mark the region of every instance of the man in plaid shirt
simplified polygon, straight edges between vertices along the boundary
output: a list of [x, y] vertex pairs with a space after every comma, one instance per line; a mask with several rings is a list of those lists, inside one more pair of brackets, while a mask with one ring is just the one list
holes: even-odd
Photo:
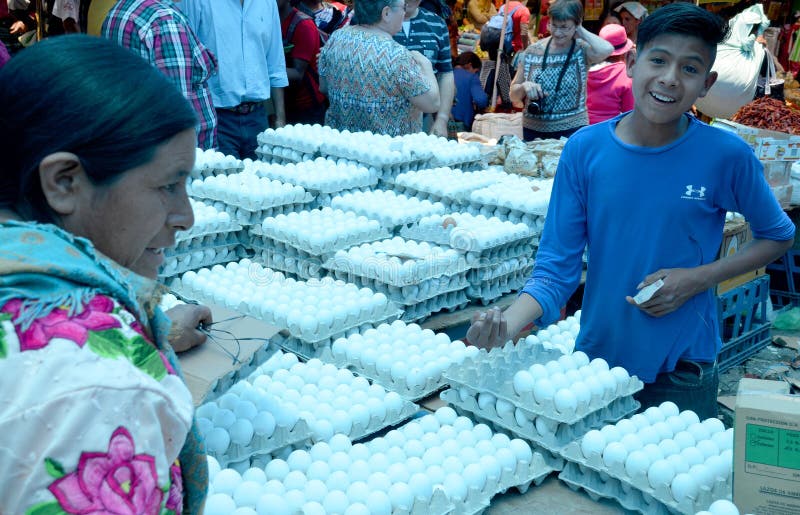
[[172, 81], [190, 102], [197, 113], [199, 122], [197, 129], [198, 148], [206, 149], [217, 147], [216, 125], [217, 120], [207, 80], [217, 71], [217, 59], [197, 38], [184, 15], [168, 0], [120, 0], [109, 12], [102, 26], [102, 36], [139, 54]]

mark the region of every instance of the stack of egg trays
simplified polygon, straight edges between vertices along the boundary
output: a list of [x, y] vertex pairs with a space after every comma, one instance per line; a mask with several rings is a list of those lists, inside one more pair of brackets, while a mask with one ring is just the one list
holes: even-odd
[[311, 432], [306, 421], [301, 418], [291, 427], [276, 425], [274, 432], [270, 437], [254, 434], [250, 443], [246, 445], [237, 444], [232, 441], [224, 454], [219, 454], [207, 449], [207, 454], [214, 457], [224, 469], [235, 463], [250, 463], [255, 457], [273, 454], [282, 449], [307, 442], [311, 436]]
[[405, 309], [443, 295], [449, 293], [465, 290], [470, 285], [467, 278], [468, 270], [459, 271], [455, 273], [422, 279], [417, 284], [405, 284], [401, 285], [396, 282], [385, 282], [379, 279], [348, 273], [339, 269], [335, 269], [331, 271], [334, 278], [355, 284], [360, 288], [367, 288], [385, 295], [392, 301], [400, 305]]
[[254, 211], [249, 211], [243, 208], [228, 205], [221, 202], [215, 202], [214, 206], [227, 212], [233, 220], [245, 227], [256, 226], [261, 224], [265, 218], [296, 211], [307, 209], [309, 202], [287, 204]]
[[[467, 213], [456, 211], [438, 215], [430, 215], [427, 220], [420, 220], [401, 229], [401, 236], [411, 239], [445, 245], [466, 252], [472, 252], [478, 255], [500, 255], [502, 250], [509, 247], [513, 248], [519, 244], [530, 244], [532, 239], [536, 236], [535, 230], [531, 229], [529, 224], [522, 222], [513, 223], [522, 223], [527, 226], [527, 230], [517, 235], [511, 236], [506, 235], [502, 240], [489, 244], [480, 241], [474, 237], [469, 225], [464, 226], [448, 223], [450, 218], [456, 223], [460, 217], [465, 221], [468, 217], [463, 215], [477, 216], [481, 213]], [[422, 227], [423, 222], [435, 222], [433, 230]]]
[[274, 270], [280, 271], [295, 279], [306, 280], [314, 278], [319, 279], [325, 275], [321, 267], [321, 260], [316, 256], [311, 256], [304, 253], [298, 253], [295, 255], [290, 255], [285, 249], [267, 248], [255, 248], [256, 253], [253, 257], [254, 261], [259, 263]]
[[238, 173], [244, 170], [244, 165], [242, 161], [231, 156], [226, 156], [226, 160], [215, 163], [201, 163], [199, 159], [196, 159], [195, 165], [190, 175], [191, 179], [202, 179], [216, 175], [225, 175]]
[[317, 157], [317, 153], [310, 153], [304, 152], [288, 147], [277, 145], [263, 144], [258, 147], [255, 152], [260, 161], [278, 164], [296, 163], [311, 160]]
[[[446, 211], [446, 207], [441, 203], [435, 202], [431, 202], [430, 207], [427, 211], [422, 211], [415, 213], [403, 213], [402, 216], [395, 213], [387, 214], [381, 207], [377, 206], [373, 208], [349, 204], [346, 199], [340, 198], [347, 192], [342, 192], [331, 199], [330, 204], [332, 208], [344, 211], [352, 211], [359, 215], [378, 221], [383, 225], [394, 232], [398, 232], [402, 226], [412, 223], [424, 216], [434, 214], [439, 214]], [[387, 190], [374, 189], [368, 191], [377, 192], [384, 192], [389, 191], [395, 195], [405, 197], [408, 199], [413, 198], [406, 195], [398, 194], [391, 189]], [[375, 202], [380, 202], [381, 198], [369, 199]]]
[[[549, 450], [560, 453], [565, 446], [590, 430], [603, 425], [608, 421], [620, 419], [639, 408], [632, 395], [643, 388], [643, 382], [631, 375], [627, 389], [617, 392], [613, 399], [598, 399], [593, 396], [588, 406], [579, 406], [573, 415], [557, 413], [553, 405], [543, 405], [537, 402], [532, 393], [520, 396], [514, 389], [513, 378], [517, 371], [526, 369], [536, 363], [545, 363], [563, 355], [558, 349], [546, 349], [538, 345], [528, 345], [521, 341], [517, 346], [509, 342], [503, 348], [495, 348], [487, 353], [482, 352], [473, 358], [467, 357], [461, 365], [446, 372], [445, 378], [457, 393], [459, 406], [474, 412], [479, 409], [475, 400], [479, 393], [486, 392], [509, 403], [523, 412], [531, 420], [539, 418], [555, 429], [550, 436], [527, 431], [526, 438]], [[496, 421], [506, 427], [510, 424], [520, 428], [513, 413], [510, 419], [503, 419], [491, 410], [481, 410], [478, 414]], [[452, 394], [447, 396], [454, 400]]]
[[565, 447], [561, 454], [567, 461], [567, 465], [559, 478], [575, 487], [582, 488], [588, 492], [592, 491], [597, 495], [614, 499], [628, 509], [647, 514], [679, 514], [690, 515], [705, 510], [717, 499], [725, 498], [731, 499], [731, 486], [729, 481], [718, 478], [712, 489], [700, 489], [696, 500], [685, 499], [680, 504], [675, 500], [670, 491], [669, 485], [664, 485], [654, 490], [646, 478], [632, 478], [627, 475], [623, 465], [610, 469], [605, 466], [600, 455], [588, 459], [584, 457], [580, 447], [580, 441], [575, 441]]
[[254, 248], [269, 249], [275, 249], [286, 254], [292, 249], [297, 251], [300, 256], [322, 257], [334, 253], [339, 250], [390, 237], [388, 229], [382, 227], [372, 233], [359, 238], [354, 235], [350, 235], [341, 242], [329, 242], [324, 246], [316, 248], [306, 239], [301, 238], [298, 234], [292, 238], [280, 238], [272, 231], [265, 230], [261, 224], [250, 228], [251, 242]]
[[232, 222], [232, 227], [222, 231], [218, 231], [208, 232], [186, 236], [179, 235], [176, 239], [176, 243], [175, 247], [165, 250], [167, 257], [177, 256], [199, 250], [205, 250], [247, 243], [248, 239], [246, 235], [239, 224]]
[[[421, 409], [418, 405], [410, 401], [404, 399], [401, 408], [392, 417], [387, 408], [386, 417], [382, 420], [372, 415], [367, 425], [363, 426], [353, 421], [350, 433], [346, 435], [352, 442], [365, 439], [386, 428], [398, 425], [411, 418]], [[246, 380], [252, 383], [257, 377], [265, 372], [258, 368], [248, 376]], [[310, 442], [313, 436], [310, 430], [307, 438]], [[349, 372], [353, 372], [345, 368]], [[300, 420], [304, 420], [301, 416]]]
[[[351, 175], [346, 178], [344, 184], [338, 184], [332, 181], [325, 183], [310, 181], [294, 172], [298, 170], [303, 171], [309, 170], [313, 172], [319, 169], [314, 167], [320, 163], [311, 160], [297, 167], [288, 168], [284, 167], [264, 167], [256, 169], [256, 173], [260, 176], [275, 180], [300, 186], [315, 195], [324, 194], [334, 194], [344, 190], [371, 189], [377, 185], [379, 173], [375, 168], [367, 168], [362, 165], [358, 165], [360, 175]], [[335, 164], [337, 161], [327, 160]], [[345, 170], [345, 172], [352, 172], [352, 170]]]
[[212, 383], [207, 393], [201, 402], [207, 402], [214, 401], [229, 390], [235, 383], [248, 377], [264, 363], [274, 355], [278, 349], [277, 345], [273, 344], [271, 340], [256, 351], [253, 355], [249, 362], [240, 364], [236, 369], [228, 371], [225, 375], [216, 378]]
[[[512, 271], [499, 274], [500, 266], [491, 267], [484, 269], [475, 269], [471, 271], [469, 276], [470, 284], [467, 290], [468, 297], [485, 305], [507, 293], [518, 290], [523, 287], [528, 279], [533, 268], [534, 260], [530, 258], [520, 258], [511, 259], [516, 265]], [[483, 277], [491, 277], [483, 281]]]
[[453, 312], [464, 308], [470, 303], [465, 290], [459, 290], [436, 296], [428, 300], [407, 307], [400, 319], [406, 322], [419, 322], [438, 312], [443, 311]]
[[[410, 196], [415, 196], [421, 200], [427, 198], [432, 201], [439, 201], [446, 203], [459, 205], [468, 203], [470, 192], [485, 187], [495, 182], [498, 177], [498, 173], [489, 171], [473, 172], [466, 172], [459, 168], [452, 168], [448, 166], [437, 168], [425, 169], [398, 175], [394, 180], [394, 189], [399, 193], [404, 193]], [[437, 175], [441, 176], [443, 173], [455, 179], [448, 183], [446, 191], [438, 190], [434, 182]], [[459, 180], [455, 178], [472, 179], [471, 181]]]
[[[194, 259], [194, 253], [190, 252], [175, 256], [170, 256], [166, 265], [159, 274], [159, 277], [165, 280], [181, 275], [189, 271], [213, 266], [239, 260], [243, 258], [248, 257], [249, 253], [243, 245], [235, 243], [218, 247], [216, 248], [215, 256], [208, 258], [204, 257], [201, 262]], [[228, 253], [218, 253], [222, 249], [227, 249]], [[170, 265], [170, 261], [175, 263], [174, 267]]]
[[460, 207], [460, 211], [475, 215], [483, 215], [487, 217], [495, 217], [515, 223], [523, 223], [530, 227], [534, 236], [538, 237], [541, 233], [543, 229], [546, 216], [545, 214], [535, 214], [525, 213], [505, 207], [485, 205], [470, 201], [465, 206]]

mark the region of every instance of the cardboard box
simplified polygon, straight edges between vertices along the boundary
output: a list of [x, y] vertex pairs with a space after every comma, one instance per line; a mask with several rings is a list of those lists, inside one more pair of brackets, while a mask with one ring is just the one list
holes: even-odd
[[755, 382], [742, 380], [739, 385], [735, 414], [733, 480], [733, 500], [740, 512], [758, 515], [785, 515], [800, 512], [800, 396], [787, 395], [783, 385], [776, 381], [763, 381]]
[[800, 136], [747, 126], [723, 119], [715, 119], [712, 125], [736, 133], [750, 145], [760, 161], [792, 161], [800, 159]]
[[[731, 221], [726, 221], [724, 229], [722, 243], [718, 254], [718, 258], [734, 254], [746, 245], [752, 238], [748, 223], [742, 219], [738, 218]], [[756, 278], [765, 273], [765, 267], [744, 273], [720, 283], [716, 286], [716, 294], [719, 295]]]
[[[267, 340], [279, 332], [279, 328], [229, 309], [215, 305], [208, 305], [211, 310], [214, 322], [229, 321], [213, 325], [216, 331], [212, 331], [212, 335], [216, 335], [214, 341], [207, 341], [202, 345], [183, 353], [179, 354], [179, 360], [186, 383], [197, 407], [208, 399], [216, 397], [214, 389], [223, 382], [222, 389], [247, 375], [258, 366], [265, 356], [265, 351], [269, 349]], [[233, 336], [239, 339], [238, 343], [233, 340]], [[237, 356], [236, 363], [231, 356]]]

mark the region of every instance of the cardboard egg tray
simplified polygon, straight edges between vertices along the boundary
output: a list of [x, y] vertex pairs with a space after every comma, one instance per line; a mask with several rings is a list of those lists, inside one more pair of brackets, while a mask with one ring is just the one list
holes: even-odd
[[254, 211], [249, 211], [242, 208], [238, 208], [234, 206], [227, 205], [222, 202], [215, 202], [215, 207], [220, 206], [224, 211], [228, 212], [233, 220], [245, 227], [257, 225], [261, 225], [264, 219], [271, 216], [276, 216], [280, 214], [286, 214], [290, 212], [307, 209], [308, 203], [294, 203], [276, 206], [266, 209]]
[[333, 274], [335, 278], [354, 283], [361, 288], [365, 287], [385, 295], [392, 301], [402, 306], [410, 306], [447, 293], [466, 289], [469, 285], [466, 271], [450, 275], [445, 275], [423, 280], [417, 284], [398, 286], [375, 279], [349, 275], [336, 270]]
[[473, 285], [477, 286], [487, 282], [495, 281], [511, 275], [518, 274], [529, 275], [536, 261], [531, 257], [517, 257], [506, 260], [499, 264], [485, 267], [471, 269], [467, 276], [468, 281]]
[[[415, 204], [408, 202], [406, 206], [398, 207], [400, 212], [388, 212], [383, 202], [386, 198], [377, 194], [357, 199], [338, 196], [331, 199], [331, 207], [345, 211], [351, 211], [371, 219], [377, 220], [386, 227], [394, 229], [406, 224], [411, 223], [426, 215], [437, 214], [445, 212], [445, 206], [440, 203], [433, 203], [429, 205]], [[399, 195], [397, 197], [409, 199], [412, 197]], [[367, 199], [370, 203], [366, 205], [364, 199]], [[385, 190], [370, 190], [374, 192]]]
[[[313, 194], [330, 194], [348, 190], [367, 188], [371, 189], [378, 183], [378, 173], [375, 169], [362, 166], [342, 168], [333, 173], [320, 172], [319, 164], [313, 160], [305, 160], [297, 166], [290, 168], [280, 166], [259, 168], [256, 172], [259, 176], [300, 186]], [[327, 160], [336, 166], [336, 161]]]
[[[439, 167], [404, 173], [396, 177], [394, 181], [396, 191], [400, 193], [408, 192], [409, 196], [415, 196], [421, 199], [427, 196], [440, 200], [444, 200], [452, 202], [463, 202], [468, 201], [470, 193], [475, 190], [485, 187], [495, 182], [499, 176], [497, 172], [467, 172], [449, 165], [440, 165]], [[448, 179], [442, 186], [443, 175]], [[475, 161], [467, 161], [471, 164]]]
[[315, 197], [300, 186], [293, 186], [293, 188], [299, 188], [302, 192], [293, 192], [290, 194], [281, 193], [273, 196], [263, 195], [252, 201], [246, 199], [241, 197], [233, 198], [224, 198], [229, 196], [219, 192], [209, 192], [201, 193], [195, 188], [187, 186], [187, 192], [194, 198], [198, 198], [205, 201], [222, 202], [229, 206], [236, 208], [240, 208], [246, 211], [262, 211], [275, 207], [293, 204], [304, 204], [312, 201]]
[[159, 276], [160, 278], [173, 277], [180, 275], [188, 271], [230, 262], [238, 260], [247, 256], [247, 252], [242, 245], [235, 245], [227, 246], [229, 253], [224, 256], [217, 255], [214, 259], [197, 263], [189, 261], [190, 253], [184, 254], [180, 256], [175, 256], [169, 259], [174, 259], [176, 263], [176, 269], [169, 269], [165, 266]]
[[[702, 487], [695, 500], [685, 499], [680, 503], [675, 500], [670, 491], [669, 485], [662, 485], [655, 489], [651, 487], [646, 477], [632, 478], [625, 473], [624, 464], [610, 469], [604, 465], [600, 456], [584, 457], [580, 447], [580, 440], [566, 446], [561, 454], [575, 465], [568, 474], [569, 479], [574, 483], [586, 485], [596, 491], [616, 491], [616, 498], [621, 504], [637, 506], [633, 509], [645, 514], [656, 513], [671, 513], [689, 515], [705, 510], [717, 499], [730, 499], [732, 490], [732, 476], [723, 481], [719, 477], [712, 488]], [[606, 483], [606, 487], [599, 483]]]
[[470, 299], [478, 302], [483, 305], [487, 305], [493, 301], [507, 293], [521, 289], [526, 283], [530, 275], [532, 267], [527, 267], [515, 272], [511, 273], [489, 281], [483, 281], [476, 284], [471, 284], [467, 289], [467, 294]]
[[[521, 342], [518, 346], [508, 343], [502, 348], [495, 348], [489, 353], [482, 353], [475, 357], [466, 359], [460, 368], [449, 370], [446, 378], [453, 387], [463, 387], [477, 391], [489, 392], [499, 399], [504, 399], [533, 417], [544, 417], [551, 420], [569, 425], [573, 425], [594, 412], [607, 407], [619, 398], [631, 396], [643, 388], [643, 384], [636, 376], [631, 376], [626, 386], [617, 388], [615, 394], [599, 398], [593, 395], [588, 405], [579, 405], [574, 413], [558, 413], [552, 401], [545, 404], [538, 403], [531, 392], [521, 395], [516, 392], [513, 385], [513, 378], [516, 372], [527, 369], [535, 363], [545, 363], [562, 355], [559, 351], [547, 351], [537, 345], [528, 345]], [[555, 357], [545, 358], [548, 352], [554, 353]]]
[[[293, 129], [303, 129], [305, 124], [295, 124], [276, 129], [267, 129], [257, 135], [257, 141], [259, 145], [276, 146], [283, 148], [290, 148], [303, 153], [312, 154], [318, 153], [320, 145], [316, 137], [302, 136], [308, 131], [300, 130], [299, 133], [291, 134]], [[338, 133], [335, 129], [330, 129], [332, 134]], [[306, 128], [310, 126], [305, 125]]]
[[597, 473], [575, 463], [567, 461], [563, 470], [559, 473], [558, 478], [574, 491], [583, 490], [592, 500], [597, 501], [601, 499], [610, 499], [616, 502], [624, 509], [630, 512], [637, 512], [649, 515], [668, 515], [669, 513], [662, 504], [657, 502], [647, 503], [639, 492], [632, 491], [627, 493], [623, 492], [620, 481], [607, 475], [602, 477]]
[[229, 222], [215, 223], [202, 223], [193, 225], [188, 231], [180, 231], [176, 233], [176, 243], [179, 244], [184, 241], [197, 239], [220, 234], [227, 234], [233, 232], [237, 232], [242, 230], [242, 226], [231, 219]]
[[523, 243], [517, 243], [508, 245], [504, 245], [486, 252], [466, 252], [465, 259], [471, 268], [479, 270], [491, 267], [497, 267], [510, 260], [524, 258], [528, 259], [535, 256], [534, 242], [537, 238], [532, 238]]
[[[504, 254], [517, 254], [522, 252], [517, 247], [530, 245], [534, 235], [532, 231], [528, 231], [525, 235], [514, 236], [508, 235], [498, 243], [489, 245], [474, 238], [468, 228], [460, 229], [450, 226], [446, 229], [438, 228], [434, 231], [423, 228], [416, 224], [402, 227], [399, 234], [405, 238], [420, 241], [424, 241], [450, 247], [482, 257], [492, 258]], [[444, 219], [448, 215], [441, 215]]]
[[249, 240], [246, 232], [241, 231], [241, 226], [238, 230], [234, 229], [228, 231], [210, 232], [178, 240], [176, 246], [170, 249], [165, 250], [166, 256], [175, 256], [192, 252], [196, 250], [206, 250], [212, 248], [223, 247], [238, 244], [246, 245]]
[[366, 187], [345, 189], [329, 193], [317, 193], [315, 200], [308, 204], [308, 209], [314, 209], [326, 207], [330, 207], [332, 199], [345, 194], [350, 193], [372, 191], [376, 186], [369, 186], [371, 187]]
[[413, 154], [407, 149], [403, 149], [402, 143], [397, 150], [391, 149], [385, 144], [373, 147], [374, 152], [369, 153], [353, 147], [339, 145], [333, 142], [321, 142], [320, 147], [320, 155], [337, 159], [343, 159], [381, 170], [402, 173], [426, 164], [428, 157]]
[[308, 259], [298, 258], [298, 256], [288, 256], [274, 250], [257, 250], [253, 260], [275, 270], [283, 272], [291, 277], [303, 280], [315, 278], [319, 279], [325, 275], [322, 271], [321, 264], [318, 258], [313, 257]]
[[311, 432], [305, 420], [299, 419], [292, 427], [276, 426], [273, 434], [268, 437], [261, 435], [254, 434], [250, 443], [246, 445], [237, 444], [232, 441], [225, 453], [219, 454], [207, 449], [207, 453], [217, 459], [221, 467], [225, 468], [234, 462], [249, 461], [256, 456], [273, 453], [277, 450], [296, 443], [307, 441], [311, 436]]
[[399, 318], [406, 322], [418, 322], [437, 312], [444, 311], [452, 312], [467, 306], [469, 302], [465, 290], [461, 290], [443, 294], [417, 304], [406, 306], [403, 315]]
[[206, 394], [200, 401], [202, 403], [210, 402], [215, 400], [225, 393], [237, 382], [246, 378], [277, 352], [277, 346], [268, 343], [259, 348], [252, 356], [249, 362], [240, 364], [235, 370], [230, 370], [225, 374], [216, 378], [211, 384]]
[[301, 152], [292, 148], [278, 145], [263, 144], [256, 149], [255, 154], [261, 161], [276, 164], [296, 163], [311, 160], [318, 156], [316, 153]]
[[495, 404], [491, 404], [487, 409], [480, 408], [477, 399], [478, 392], [465, 387], [447, 389], [441, 393], [440, 397], [447, 402], [482, 419], [489, 420], [496, 426], [500, 427], [553, 453], [561, 455], [565, 447], [592, 429], [598, 429], [606, 424], [615, 422], [636, 411], [640, 404], [631, 397], [623, 397], [616, 400], [605, 408], [593, 412], [574, 424], [566, 424], [544, 417], [546, 421], [545, 425], [550, 429], [545, 433], [540, 433], [532, 419], [528, 419], [524, 425], [520, 425], [513, 412], [507, 415], [502, 415], [497, 412]]
[[285, 249], [288, 251], [290, 247], [315, 256], [333, 253], [340, 250], [370, 242], [391, 237], [389, 230], [383, 227], [370, 231], [363, 230], [346, 232], [337, 235], [336, 241], [328, 241], [318, 247], [313, 246], [305, 235], [295, 234], [281, 238], [273, 231], [264, 229], [260, 224], [251, 228], [252, 243], [254, 247]]

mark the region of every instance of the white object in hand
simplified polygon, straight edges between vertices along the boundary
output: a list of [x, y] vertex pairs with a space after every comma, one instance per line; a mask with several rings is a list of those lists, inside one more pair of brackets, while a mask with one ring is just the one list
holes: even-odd
[[661, 288], [664, 284], [663, 280], [660, 279], [655, 282], [641, 289], [634, 298], [637, 305], [641, 305], [641, 304], [650, 300], [657, 290]]

